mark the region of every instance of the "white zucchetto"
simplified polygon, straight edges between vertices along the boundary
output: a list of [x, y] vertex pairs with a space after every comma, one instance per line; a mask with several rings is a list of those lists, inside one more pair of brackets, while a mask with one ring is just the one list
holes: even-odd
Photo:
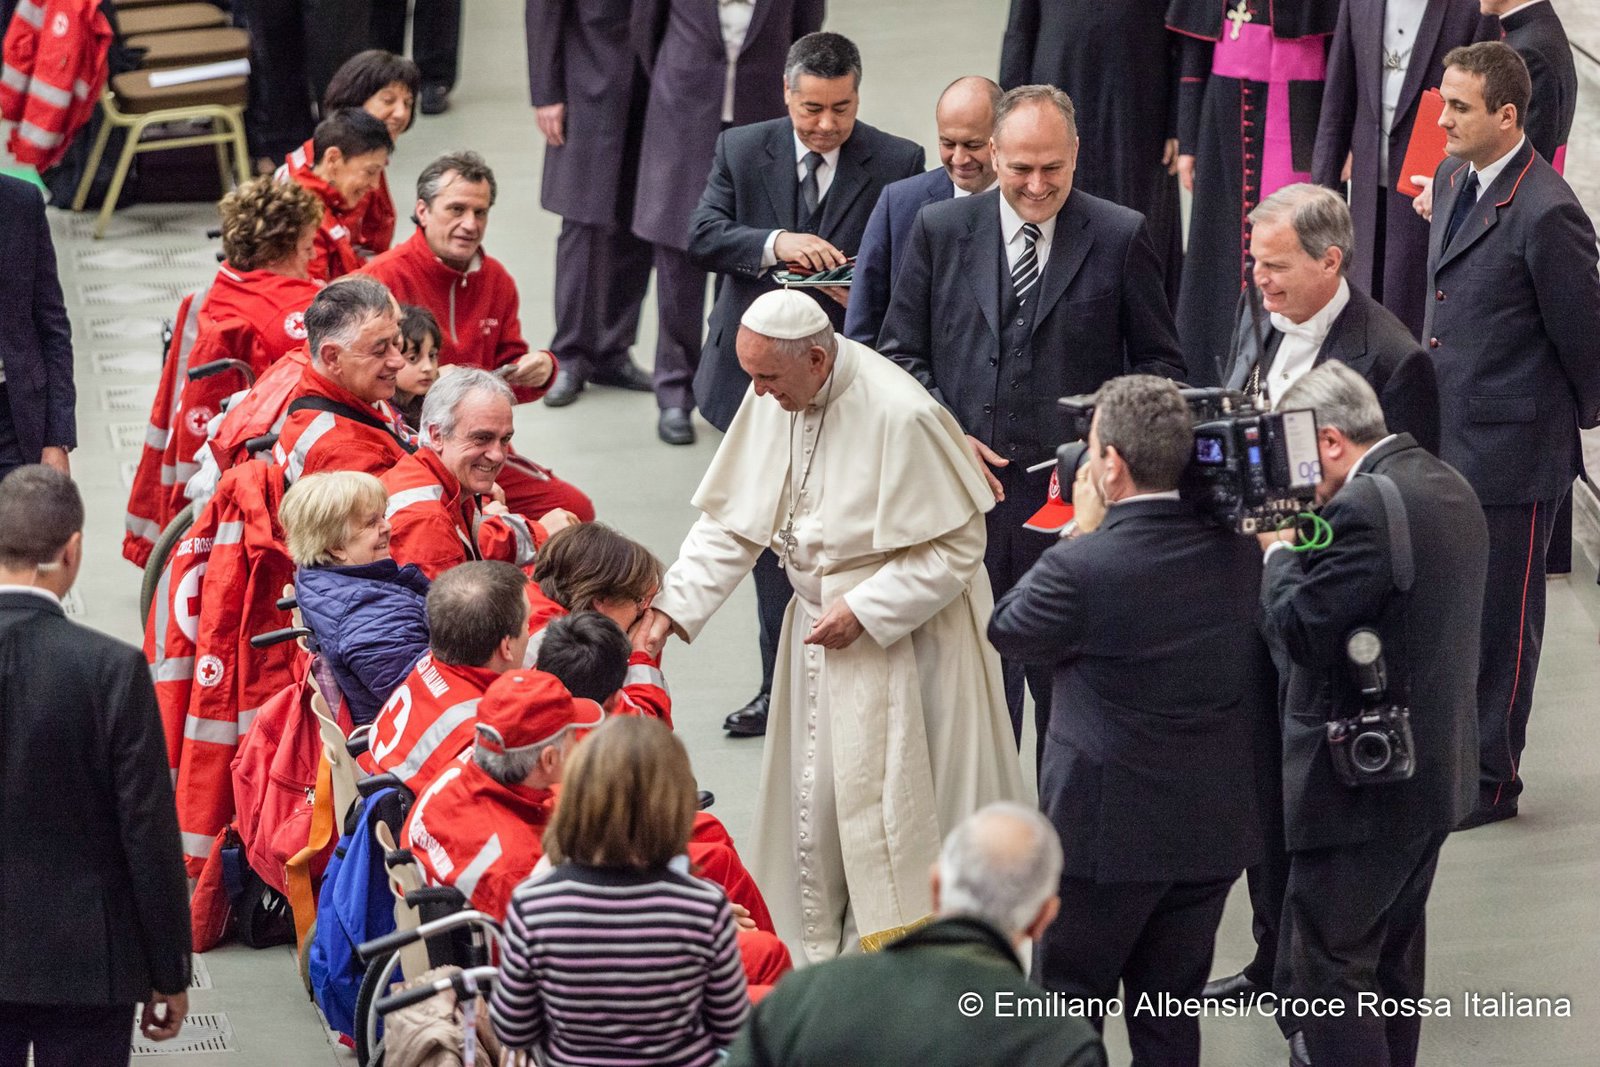
[[832, 325], [826, 313], [814, 298], [795, 290], [777, 289], [763, 294], [753, 301], [740, 320], [742, 325], [766, 337], [783, 340], [791, 340], [812, 337]]

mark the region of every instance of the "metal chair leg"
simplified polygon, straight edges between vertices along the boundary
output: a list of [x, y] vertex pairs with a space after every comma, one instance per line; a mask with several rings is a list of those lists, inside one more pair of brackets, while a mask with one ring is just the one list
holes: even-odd
[[[221, 193], [225, 195], [237, 184], [232, 178], [232, 165], [230, 161], [227, 142], [219, 139], [213, 143], [214, 150], [218, 169]], [[224, 120], [220, 117], [213, 117], [211, 121], [213, 128], [219, 136], [223, 133], [223, 124]]]
[[243, 108], [236, 108], [231, 111], [231, 120], [233, 131], [232, 143], [234, 148], [235, 162], [238, 176], [237, 181], [241, 185], [251, 180], [254, 174], [249, 156]]
[[101, 125], [89, 155], [85, 170], [75, 194], [72, 206], [73, 212], [79, 212], [83, 210], [96, 173], [107, 145], [114, 124], [109, 113], [102, 103], [100, 108], [101, 118]]
[[140, 118], [128, 129], [127, 140], [123, 148], [103, 205], [98, 218], [94, 232], [94, 239], [102, 239], [109, 220], [115, 210], [117, 202], [140, 139], [149, 121], [147, 118]]

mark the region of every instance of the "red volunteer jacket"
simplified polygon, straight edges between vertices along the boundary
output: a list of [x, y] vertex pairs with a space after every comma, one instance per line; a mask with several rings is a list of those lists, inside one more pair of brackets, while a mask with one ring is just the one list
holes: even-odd
[[6, 146], [17, 161], [43, 171], [61, 161], [77, 131], [89, 120], [107, 79], [109, 47], [114, 36], [97, 0], [21, 0], [5, 33], [0, 74], [0, 118], [16, 123]]
[[[370, 405], [318, 371], [309, 360], [301, 374], [300, 385], [290, 397], [289, 409], [273, 452], [274, 463], [283, 469], [290, 483], [305, 474], [326, 470], [352, 470], [381, 475], [407, 455], [415, 440], [397, 411], [387, 402]], [[295, 411], [297, 401], [304, 397], [334, 402], [382, 424], [374, 426], [337, 413], [309, 407]]]
[[354, 207], [347, 207], [338, 191], [308, 167], [299, 169], [286, 166], [279, 169], [286, 177], [316, 194], [323, 203], [324, 211], [315, 239], [315, 249], [310, 266], [311, 277], [326, 282], [361, 269], [364, 261], [356, 249], [355, 228], [360, 225], [365, 209], [361, 201]]
[[[380, 176], [378, 185], [345, 214], [344, 223], [351, 232], [357, 253], [363, 260], [391, 248], [396, 225], [396, 213], [387, 184], [386, 172]], [[297, 175], [301, 172], [311, 172], [315, 162], [313, 140], [309, 140], [300, 147], [290, 152], [275, 174], [276, 181], [298, 180]]]
[[[671, 729], [671, 699], [661, 667], [660, 656], [654, 657], [642, 650], [635, 650], [630, 657], [628, 671], [614, 713], [657, 718]], [[529, 629], [531, 636], [523, 666], [532, 668], [535, 664], [545, 628], [552, 622], [569, 614], [566, 609], [546, 596], [534, 581], [526, 586], [530, 606]]]
[[[433, 254], [420, 228], [408, 240], [370, 261], [364, 271], [384, 282], [401, 302], [427, 307], [440, 323], [443, 339], [439, 353], [440, 364], [461, 364], [491, 370], [518, 360], [530, 350], [520, 328], [518, 291], [512, 278], [500, 262], [481, 252], [472, 267], [464, 273], [446, 265]], [[550, 381], [536, 389], [516, 388], [519, 403], [539, 399], [554, 379], [553, 372]]]
[[389, 496], [386, 516], [391, 524], [390, 553], [399, 564], [415, 563], [431, 579], [463, 562], [480, 559], [507, 561], [523, 567], [531, 564], [546, 535], [543, 528], [519, 515], [483, 516], [477, 496], [466, 492], [432, 449], [424, 447], [403, 458], [381, 477]]
[[498, 674], [483, 668], [454, 665], [435, 660], [432, 652], [425, 654], [380, 710], [371, 727], [369, 751], [357, 760], [368, 773], [392, 772], [416, 795], [454, 761], [463, 761], [473, 742], [477, 703]]

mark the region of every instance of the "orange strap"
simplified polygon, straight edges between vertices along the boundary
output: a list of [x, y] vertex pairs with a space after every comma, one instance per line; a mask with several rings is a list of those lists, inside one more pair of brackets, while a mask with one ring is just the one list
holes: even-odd
[[297, 950], [302, 953], [306, 950], [306, 941], [316, 916], [317, 903], [310, 870], [313, 859], [324, 850], [332, 838], [334, 829], [333, 792], [331, 785], [331, 765], [325, 752], [320, 757], [314, 792], [312, 818], [307, 845], [286, 863], [286, 882], [295, 925]]

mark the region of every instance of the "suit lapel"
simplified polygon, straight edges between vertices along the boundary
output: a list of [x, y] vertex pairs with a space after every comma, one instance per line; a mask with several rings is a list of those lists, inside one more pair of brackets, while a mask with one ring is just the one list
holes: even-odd
[[[1423, 82], [1442, 31], [1447, 3], [1427, 3], [1422, 17], [1398, 98], [1396, 114], [1402, 116], [1407, 114], [1425, 87]], [[1374, 14], [1381, 33], [1383, 11], [1380, 5], [1375, 5]], [[1380, 58], [1379, 80], [1376, 84], [1381, 88], [1381, 62]], [[1377, 51], [1381, 57], [1381, 46]]]
[[[776, 0], [764, 0], [755, 4], [741, 47], [741, 54], [757, 40], [762, 23], [770, 11], [775, 6]], [[712, 15], [711, 21], [719, 39], [721, 35], [720, 17], [717, 0], [702, 0]]]
[[[1478, 241], [1497, 223], [1500, 210], [1511, 204], [1526, 172], [1531, 165], [1533, 153], [1531, 142], [1525, 142], [1493, 182], [1478, 199], [1475, 207], [1461, 224], [1460, 229], [1450, 247], [1442, 250], [1439, 266], [1443, 267], [1458, 257]], [[1465, 178], [1464, 172], [1458, 172], [1457, 188]], [[1451, 210], [1455, 207], [1453, 196]]]
[[1433, 222], [1430, 226], [1429, 245], [1429, 261], [1433, 271], [1443, 266], [1444, 235], [1465, 170], [1470, 164], [1454, 160], [1454, 166], [1435, 181], [1434, 192]]
[[1369, 98], [1379, 102], [1378, 120], [1382, 118], [1381, 112], [1384, 54], [1382, 36], [1385, 14], [1384, 0], [1364, 2], [1360, 0], [1350, 0], [1352, 7], [1350, 18], [1353, 53], [1362, 59], [1356, 73], [1357, 86], [1367, 86]]
[[1359, 291], [1352, 287], [1349, 302], [1330, 326], [1329, 332], [1313, 362], [1313, 366], [1317, 366], [1331, 359], [1337, 359], [1365, 376], [1370, 361], [1368, 338], [1368, 318], [1363, 307], [1359, 306]]
[[858, 123], [856, 131], [842, 146], [839, 154], [837, 171], [820, 205], [822, 213], [815, 231], [817, 235], [829, 239], [851, 206], [868, 183], [869, 177], [865, 165], [872, 156], [871, 147], [861, 135], [861, 127]]
[[784, 123], [775, 127], [766, 144], [770, 163], [762, 170], [763, 183], [769, 196], [778, 228], [794, 231], [798, 229], [796, 206], [798, 191], [798, 176], [793, 147], [794, 135], [792, 125]]
[[959, 262], [967, 266], [966, 273], [975, 298], [996, 342], [1000, 340], [999, 322], [1001, 275], [1003, 263], [998, 201], [994, 200], [979, 211], [967, 233], [959, 240], [960, 252]]
[[1087, 230], [1088, 216], [1078, 208], [1081, 202], [1069, 195], [1065, 209], [1059, 214], [1053, 237], [1053, 244], [1039, 284], [1040, 294], [1033, 320], [1033, 329], [1036, 333], [1055, 304], [1070, 285], [1083, 265], [1092, 247], [1093, 237]]

